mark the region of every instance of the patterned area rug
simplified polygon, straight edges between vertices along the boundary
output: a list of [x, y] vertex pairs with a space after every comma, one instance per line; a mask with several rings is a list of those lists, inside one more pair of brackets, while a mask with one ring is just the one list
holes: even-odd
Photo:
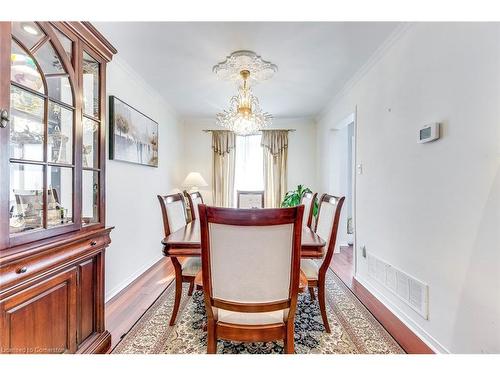
[[[324, 330], [317, 300], [312, 301], [308, 293], [300, 293], [295, 322], [295, 352], [301, 354], [313, 353], [318, 354], [388, 354], [405, 353], [402, 349], [335, 274], [330, 269], [327, 276], [327, 311], [332, 332], [328, 335]], [[172, 328], [168, 324], [174, 301], [175, 287], [173, 282], [132, 328], [115, 348], [112, 354], [206, 354], [206, 333], [202, 328], [206, 318], [202, 291], [196, 291], [192, 297], [187, 296], [187, 283], [184, 289], [176, 324]], [[240, 353], [271, 354], [283, 352], [283, 341], [264, 343], [243, 343], [218, 340], [217, 353], [226, 353], [235, 354]]]

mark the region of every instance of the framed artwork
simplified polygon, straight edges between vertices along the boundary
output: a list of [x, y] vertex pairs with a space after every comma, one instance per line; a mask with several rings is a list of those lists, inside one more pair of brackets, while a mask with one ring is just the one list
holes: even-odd
[[158, 167], [158, 123], [121, 100], [114, 96], [109, 96], [110, 129], [110, 134], [109, 138], [110, 142], [110, 159], [154, 167]]

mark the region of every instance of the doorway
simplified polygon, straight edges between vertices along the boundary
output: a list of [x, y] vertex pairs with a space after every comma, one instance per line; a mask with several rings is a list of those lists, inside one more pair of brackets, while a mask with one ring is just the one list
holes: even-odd
[[345, 201], [342, 209], [337, 238], [336, 246], [331, 266], [334, 272], [350, 287], [356, 270], [355, 233], [355, 218], [356, 148], [356, 113], [353, 112], [332, 129], [331, 150], [330, 158], [331, 162], [329, 191], [334, 195], [341, 196], [345, 196]]

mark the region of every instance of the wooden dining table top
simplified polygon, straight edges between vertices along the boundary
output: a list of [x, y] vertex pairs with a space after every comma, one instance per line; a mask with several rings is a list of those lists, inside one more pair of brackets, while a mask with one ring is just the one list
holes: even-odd
[[[186, 257], [201, 256], [201, 237], [199, 221], [198, 220], [194, 220], [189, 223], [162, 240], [162, 243], [164, 247], [164, 255], [171, 257]], [[322, 258], [324, 254], [325, 241], [308, 227], [303, 226], [302, 233], [301, 258]]]

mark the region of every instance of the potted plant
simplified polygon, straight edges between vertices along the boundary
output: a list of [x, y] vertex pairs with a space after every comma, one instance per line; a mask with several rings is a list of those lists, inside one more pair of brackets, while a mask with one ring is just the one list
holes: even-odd
[[[312, 193], [312, 192], [309, 188], [302, 185], [298, 185], [296, 190], [288, 191], [285, 196], [282, 203], [281, 202], [281, 207], [293, 207], [299, 205], [302, 196], [305, 192]], [[318, 212], [318, 203], [315, 199], [313, 210], [313, 216], [316, 217]]]

